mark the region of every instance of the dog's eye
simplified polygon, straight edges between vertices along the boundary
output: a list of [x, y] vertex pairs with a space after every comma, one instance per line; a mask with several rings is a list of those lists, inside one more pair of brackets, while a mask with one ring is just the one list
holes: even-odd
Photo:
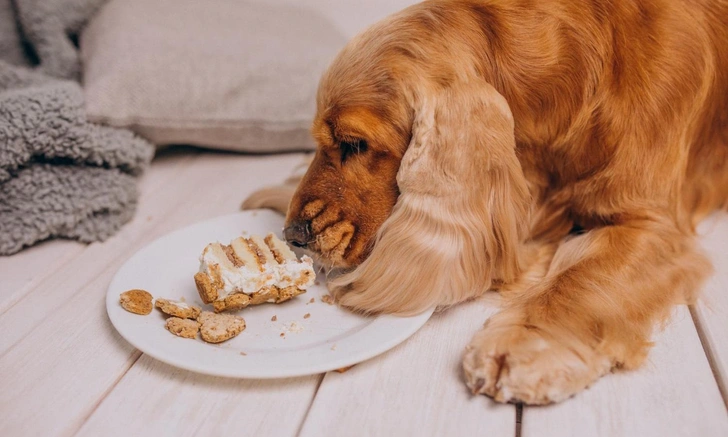
[[341, 156], [341, 161], [342, 163], [350, 156], [362, 153], [366, 151], [368, 146], [366, 141], [362, 139], [354, 139], [340, 142]]

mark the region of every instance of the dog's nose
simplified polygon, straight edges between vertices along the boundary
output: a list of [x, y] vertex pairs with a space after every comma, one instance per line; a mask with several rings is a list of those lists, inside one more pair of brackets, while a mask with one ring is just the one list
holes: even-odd
[[312, 241], [310, 222], [306, 221], [294, 221], [292, 224], [284, 229], [284, 239], [291, 244], [297, 247], [304, 247]]

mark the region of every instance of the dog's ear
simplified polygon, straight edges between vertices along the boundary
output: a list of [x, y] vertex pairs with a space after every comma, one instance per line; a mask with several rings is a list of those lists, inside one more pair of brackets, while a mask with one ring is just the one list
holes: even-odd
[[505, 99], [489, 84], [453, 87], [434, 93], [426, 93], [414, 103], [415, 113], [411, 142], [403, 158], [397, 180], [401, 194], [390, 216], [379, 230], [370, 256], [357, 268], [331, 280], [328, 285], [342, 305], [365, 312], [416, 313], [437, 305], [451, 305], [488, 291], [493, 281], [513, 281], [520, 273], [519, 249], [527, 231], [530, 199], [526, 180], [516, 155], [513, 119]]

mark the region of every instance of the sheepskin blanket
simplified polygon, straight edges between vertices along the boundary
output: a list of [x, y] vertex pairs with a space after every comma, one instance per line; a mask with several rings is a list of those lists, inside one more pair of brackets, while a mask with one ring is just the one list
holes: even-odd
[[112, 235], [133, 216], [138, 196], [137, 179], [154, 154], [153, 146], [128, 131], [91, 123], [86, 120], [82, 89], [77, 82], [80, 70], [78, 55], [73, 39], [88, 18], [100, 5], [101, 0], [0, 0], [0, 255], [9, 255], [42, 240], [57, 237], [77, 239], [83, 242], [100, 241]]

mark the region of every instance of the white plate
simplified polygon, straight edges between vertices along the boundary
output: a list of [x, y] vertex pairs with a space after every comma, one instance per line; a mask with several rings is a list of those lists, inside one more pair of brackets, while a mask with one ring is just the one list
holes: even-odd
[[119, 304], [119, 295], [129, 289], [138, 288], [147, 290], [156, 298], [181, 299], [202, 306], [192, 278], [199, 268], [198, 256], [208, 243], [216, 241], [226, 243], [245, 232], [252, 235], [274, 232], [279, 235], [283, 225], [283, 218], [270, 211], [261, 210], [237, 213], [196, 224], [161, 237], [138, 252], [123, 265], [111, 281], [107, 294], [107, 312], [112, 323], [121, 335], [136, 348], [159, 360], [181, 368], [212, 375], [246, 378], [276, 378], [316, 374], [356, 364], [389, 350], [415, 333], [431, 317], [432, 311], [406, 318], [393, 316], [363, 317], [320, 301], [327, 292], [322, 275], [317, 278], [317, 283], [305, 293], [283, 304], [265, 304], [244, 309], [239, 314], [246, 320], [247, 328], [237, 337], [219, 345], [174, 336], [165, 329], [163, 315], [156, 308], [150, 315], [142, 316], [124, 311]]

